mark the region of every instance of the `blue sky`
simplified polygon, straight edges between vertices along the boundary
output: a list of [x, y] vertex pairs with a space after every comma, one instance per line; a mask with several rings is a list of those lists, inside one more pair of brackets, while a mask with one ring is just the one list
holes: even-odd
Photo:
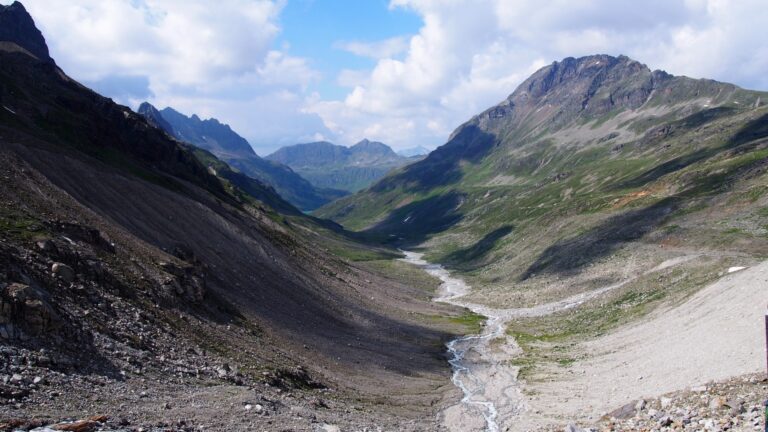
[[418, 15], [402, 8], [389, 9], [389, 2], [385, 0], [338, 0], [298, 0], [288, 2], [281, 13], [280, 21], [282, 30], [275, 43], [277, 48], [287, 46], [290, 54], [311, 59], [310, 66], [322, 74], [322, 79], [310, 87], [324, 98], [342, 99], [349, 90], [337, 84], [336, 76], [344, 69], [371, 69], [377, 64], [374, 58], [359, 56], [341, 48], [343, 42], [360, 41], [373, 42], [400, 36], [410, 36], [417, 33], [422, 23]]
[[717, 79], [756, 89], [768, 89], [768, 45], [763, 34], [768, 15], [764, 0], [578, 0], [336, 0], [61, 0], [24, 0], [26, 6], [47, 39], [53, 57], [68, 74], [121, 103], [134, 107], [146, 99], [160, 108], [171, 106], [184, 113], [219, 118], [249, 140], [259, 154], [265, 155], [284, 145], [323, 139], [348, 145], [365, 138], [385, 142], [397, 149], [441, 146], [454, 129], [477, 113], [501, 101], [535, 70], [563, 57], [601, 53], [628, 56], [651, 67], [679, 75]]

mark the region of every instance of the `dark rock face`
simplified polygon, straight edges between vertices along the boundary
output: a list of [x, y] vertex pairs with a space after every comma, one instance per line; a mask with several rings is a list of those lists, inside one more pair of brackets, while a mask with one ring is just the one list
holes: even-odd
[[139, 107], [137, 113], [142, 115], [146, 119], [148, 123], [155, 127], [167, 132], [170, 134], [173, 128], [163, 117], [161, 113], [152, 105], [144, 101]]
[[11, 283], [4, 287], [0, 293], [0, 336], [4, 339], [24, 339], [31, 336], [38, 336], [54, 330], [61, 326], [61, 320], [47, 299], [46, 295], [42, 290], [20, 283]]
[[[196, 115], [189, 117], [170, 108], [166, 108], [157, 113], [170, 127], [176, 137], [181, 140], [190, 143], [219, 155], [246, 157], [256, 155], [250, 144], [227, 125], [220, 122], [214, 118], [202, 120]], [[150, 104], [145, 103], [141, 106]], [[170, 129], [162, 128], [167, 131]]]
[[0, 41], [10, 42], [14, 43], [23, 48], [42, 61], [53, 62], [49, 54], [48, 47], [42, 34], [37, 28], [32, 18], [20, 2], [15, 2], [9, 6], [0, 6]]
[[[564, 125], [579, 116], [595, 117], [618, 108], [636, 109], [646, 102], [654, 88], [669, 78], [666, 74], [653, 72], [646, 66], [625, 56], [593, 55], [576, 59], [570, 57], [540, 69], [519, 86], [508, 99], [509, 109], [518, 120], [527, 119], [545, 104], [558, 107], [558, 112], [553, 116], [554, 125]], [[490, 112], [497, 113], [499, 107], [493, 107]]]

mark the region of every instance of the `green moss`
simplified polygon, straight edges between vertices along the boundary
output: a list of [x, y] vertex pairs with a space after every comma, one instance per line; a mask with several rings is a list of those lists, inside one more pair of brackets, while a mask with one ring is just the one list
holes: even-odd
[[17, 213], [6, 210], [0, 213], [0, 232], [5, 236], [12, 238], [24, 240], [30, 240], [46, 233], [47, 231], [45, 227], [39, 220]]
[[739, 235], [748, 234], [747, 232], [742, 229], [733, 227], [735, 228], [730, 228], [725, 230], [724, 232], [725, 234], [734, 235]]

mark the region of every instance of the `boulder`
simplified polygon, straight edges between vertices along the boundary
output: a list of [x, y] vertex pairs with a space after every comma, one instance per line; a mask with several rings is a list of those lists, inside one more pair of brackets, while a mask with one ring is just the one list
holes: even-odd
[[98, 427], [99, 423], [95, 421], [91, 420], [82, 420], [69, 423], [63, 423], [57, 424], [52, 426], [51, 429], [56, 430], [62, 431], [81, 432], [87, 432], [95, 430]]
[[62, 324], [62, 320], [51, 305], [43, 291], [24, 284], [16, 283], [11, 283], [0, 292], [0, 336], [5, 339], [20, 339], [26, 336], [38, 336], [59, 328]]
[[55, 277], [57, 277], [66, 283], [70, 283], [74, 280], [75, 276], [75, 271], [70, 267], [65, 264], [57, 262], [53, 264], [51, 270]]
[[672, 404], [673, 400], [672, 398], [666, 397], [662, 397], [660, 400], [660, 405], [662, 409], [666, 409]]
[[39, 250], [46, 253], [52, 253], [56, 251], [56, 247], [54, 243], [49, 239], [45, 239], [47, 240], [43, 240], [36, 242], [36, 245]]
[[636, 414], [636, 409], [637, 401], [633, 401], [609, 413], [607, 417], [611, 418], [620, 419], [626, 419], [632, 417]]
[[714, 410], [718, 410], [721, 409], [727, 405], [726, 399], [724, 397], [720, 396], [716, 396], [711, 399], [711, 400], [709, 404], [710, 409]]

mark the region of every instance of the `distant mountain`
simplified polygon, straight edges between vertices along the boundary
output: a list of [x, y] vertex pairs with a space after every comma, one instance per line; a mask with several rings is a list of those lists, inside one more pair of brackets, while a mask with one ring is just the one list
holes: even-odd
[[418, 147], [414, 147], [398, 151], [397, 154], [405, 157], [409, 157], [425, 156], [429, 154], [431, 150], [425, 147], [421, 146], [416, 146]]
[[380, 142], [370, 141], [365, 139], [350, 147], [337, 145], [324, 141], [300, 144], [284, 147], [266, 157], [266, 159], [284, 164], [290, 167], [317, 187], [339, 189], [352, 192], [365, 188], [394, 169], [399, 168], [420, 159], [405, 157], [397, 154], [388, 146]]
[[177, 139], [194, 144], [222, 157], [236, 158], [251, 157], [256, 153], [247, 141], [231, 129], [228, 125], [220, 123], [217, 119], [213, 118], [202, 120], [195, 114], [188, 117], [169, 107], [167, 107], [159, 112], [164, 120], [172, 127], [173, 134]]
[[287, 201], [302, 210], [309, 211], [345, 195], [345, 191], [317, 188], [285, 165], [260, 158], [247, 141], [226, 125], [215, 119], [202, 120], [197, 115], [187, 116], [169, 107], [159, 111], [149, 103], [144, 102], [137, 111], [152, 123], [180, 141], [187, 142], [212, 153], [246, 175], [271, 185]]

